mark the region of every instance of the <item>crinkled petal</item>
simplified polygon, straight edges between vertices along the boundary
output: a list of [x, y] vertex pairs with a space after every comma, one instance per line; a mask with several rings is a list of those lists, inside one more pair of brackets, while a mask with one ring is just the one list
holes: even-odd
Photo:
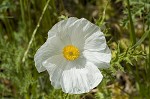
[[72, 27], [74, 23], [77, 23], [75, 22], [79, 19], [75, 17], [71, 17], [65, 20], [63, 20], [55, 24], [51, 29], [50, 31], [49, 29], [48, 36], [48, 37], [52, 37], [53, 35], [57, 34], [57, 36], [60, 36], [62, 38], [66, 36], [66, 35], [72, 31], [71, 27], [72, 28], [74, 27]]
[[[49, 30], [48, 37], [50, 37], [54, 35], [54, 33], [57, 34], [58, 37], [60, 37], [60, 39], [66, 44], [64, 45], [71, 44], [77, 47], [81, 50], [83, 49], [85, 43], [90, 42], [89, 41], [89, 39], [85, 42], [85, 40], [93, 34], [97, 33], [101, 40], [103, 40], [102, 43], [105, 42], [105, 38], [102, 36], [104, 36], [102, 32], [101, 33], [100, 28], [89, 21], [83, 18], [79, 19], [75, 18], [76, 17], [72, 17], [65, 20], [61, 21], [54, 25], [50, 31]], [[89, 47], [84, 47], [87, 48]]]
[[109, 66], [111, 58], [111, 53], [108, 47], [107, 46], [102, 54], [102, 52], [98, 52], [97, 50], [97, 52], [85, 50], [83, 53], [83, 56], [89, 61], [95, 64], [98, 68], [103, 68], [101, 69], [106, 68], [108, 68], [110, 65]]
[[103, 77], [101, 73], [97, 67], [93, 64], [89, 62], [86, 62], [86, 64], [83, 62], [69, 62], [65, 68], [65, 69], [62, 74], [61, 84], [62, 88], [62, 90], [66, 93], [75, 94], [79, 94], [88, 92], [92, 89], [96, 87], [101, 81]]
[[51, 57], [55, 55], [61, 54], [62, 51], [61, 51], [64, 46], [62, 43], [62, 42], [58, 37], [54, 36], [55, 37], [48, 38], [46, 42], [38, 49], [34, 57], [35, 65], [39, 73], [40, 72], [47, 70], [43, 67], [42, 62]]
[[70, 17], [72, 18], [69, 18], [65, 20], [63, 20], [54, 25], [50, 31], [49, 29], [48, 36], [49, 38], [53, 36], [55, 33], [57, 37], [58, 37], [63, 41], [64, 45], [71, 45], [72, 44], [71, 41], [71, 37], [70, 36], [74, 27], [74, 25], [78, 20], [78, 19], [74, 17]]
[[45, 61], [44, 60], [43, 65], [47, 70], [50, 76], [50, 78], [51, 84], [55, 87], [53, 88], [58, 88], [56, 89], [61, 88], [60, 81], [62, 74], [62, 73], [64, 69], [67, 64], [67, 62], [62, 55], [56, 55], [52, 57], [51, 57]]
[[100, 83], [103, 77], [101, 73], [97, 67], [93, 64], [91, 62], [87, 62], [85, 58], [81, 57], [79, 59], [72, 61], [67, 61], [63, 56], [59, 55], [58, 55], [50, 58], [43, 62], [43, 65], [47, 70], [50, 75], [51, 84], [56, 88], [62, 88], [62, 90], [66, 93], [75, 94], [79, 94], [88, 92], [95, 87]]
[[99, 31], [98, 31], [94, 33], [85, 40], [84, 50], [95, 51], [97, 51], [104, 52], [106, 48], [107, 47], [106, 42], [104, 35], [101, 35], [103, 34]]
[[100, 36], [103, 36], [103, 34], [104, 33], [100, 32], [100, 28], [89, 21], [83, 18], [80, 19], [75, 23], [74, 28], [72, 31], [71, 40], [73, 45], [77, 46], [78, 48], [82, 50], [86, 42], [85, 42], [87, 38], [91, 36], [92, 34], [99, 33]]

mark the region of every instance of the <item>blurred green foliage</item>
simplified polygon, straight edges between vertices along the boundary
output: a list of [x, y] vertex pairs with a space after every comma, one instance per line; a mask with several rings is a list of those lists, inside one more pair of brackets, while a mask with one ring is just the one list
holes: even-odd
[[[42, 11], [48, 0], [1, 0], [0, 3], [0, 98], [5, 99], [5, 98], [24, 99], [46, 99], [90, 99], [129, 99], [127, 98], [136, 99], [149, 99], [150, 95], [150, 60], [149, 56], [150, 34], [150, 0], [130, 0], [128, 5], [128, 0], [50, 0], [47, 8], [45, 12]], [[79, 18], [83, 17], [100, 26], [106, 37], [108, 44], [111, 49], [112, 53], [112, 59], [110, 68], [106, 70], [102, 70], [104, 78], [100, 85], [89, 93], [78, 95], [69, 95], [64, 93], [60, 90], [56, 90], [50, 85], [49, 77], [47, 72], [38, 73], [35, 67], [33, 58], [36, 51], [45, 41], [47, 37], [47, 33], [50, 28], [56, 23], [60, 20], [71, 16], [74, 16]], [[32, 36], [35, 30], [37, 26], [36, 35]], [[32, 38], [31, 46], [28, 45]], [[40, 23], [38, 23], [40, 17], [42, 18]], [[26, 58], [24, 62], [22, 61], [23, 57]], [[132, 44], [134, 38], [136, 42]], [[24, 56], [24, 55], [26, 51], [28, 55]], [[43, 12], [43, 17], [40, 16]], [[30, 49], [27, 51], [27, 47]]]

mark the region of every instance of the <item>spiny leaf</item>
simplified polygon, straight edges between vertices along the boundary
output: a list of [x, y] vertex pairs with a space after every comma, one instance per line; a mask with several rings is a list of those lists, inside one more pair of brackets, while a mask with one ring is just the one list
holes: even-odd
[[130, 59], [128, 58], [130, 57], [127, 57], [125, 58], [126, 62], [133, 66], [133, 65]]

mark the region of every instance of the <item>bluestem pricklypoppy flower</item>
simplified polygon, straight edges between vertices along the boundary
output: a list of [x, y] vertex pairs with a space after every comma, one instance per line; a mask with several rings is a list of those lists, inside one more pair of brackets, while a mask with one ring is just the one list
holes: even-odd
[[100, 28], [89, 21], [83, 18], [79, 19], [74, 17], [72, 17], [65, 20], [63, 20], [54, 25], [51, 30], [49, 30], [48, 34], [48, 38], [46, 42], [39, 48], [35, 55], [34, 59], [36, 68], [37, 68], [38, 72], [41, 72], [47, 70], [50, 76], [50, 80], [52, 85], [56, 88], [62, 88], [62, 90], [66, 93], [77, 94], [84, 93], [88, 92], [95, 87], [101, 82], [103, 77], [99, 69], [107, 68], [111, 65], [109, 65], [111, 58], [111, 54], [110, 50], [107, 45], [106, 42], [104, 34], [101, 32]]

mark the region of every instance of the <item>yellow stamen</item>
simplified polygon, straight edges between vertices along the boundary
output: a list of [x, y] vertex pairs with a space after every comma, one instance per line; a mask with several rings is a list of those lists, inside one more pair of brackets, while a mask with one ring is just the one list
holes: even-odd
[[67, 45], [69, 46], [65, 46], [63, 50], [63, 54], [66, 59], [70, 61], [72, 61], [78, 58], [80, 54], [79, 51], [80, 50], [76, 47], [72, 45]]

